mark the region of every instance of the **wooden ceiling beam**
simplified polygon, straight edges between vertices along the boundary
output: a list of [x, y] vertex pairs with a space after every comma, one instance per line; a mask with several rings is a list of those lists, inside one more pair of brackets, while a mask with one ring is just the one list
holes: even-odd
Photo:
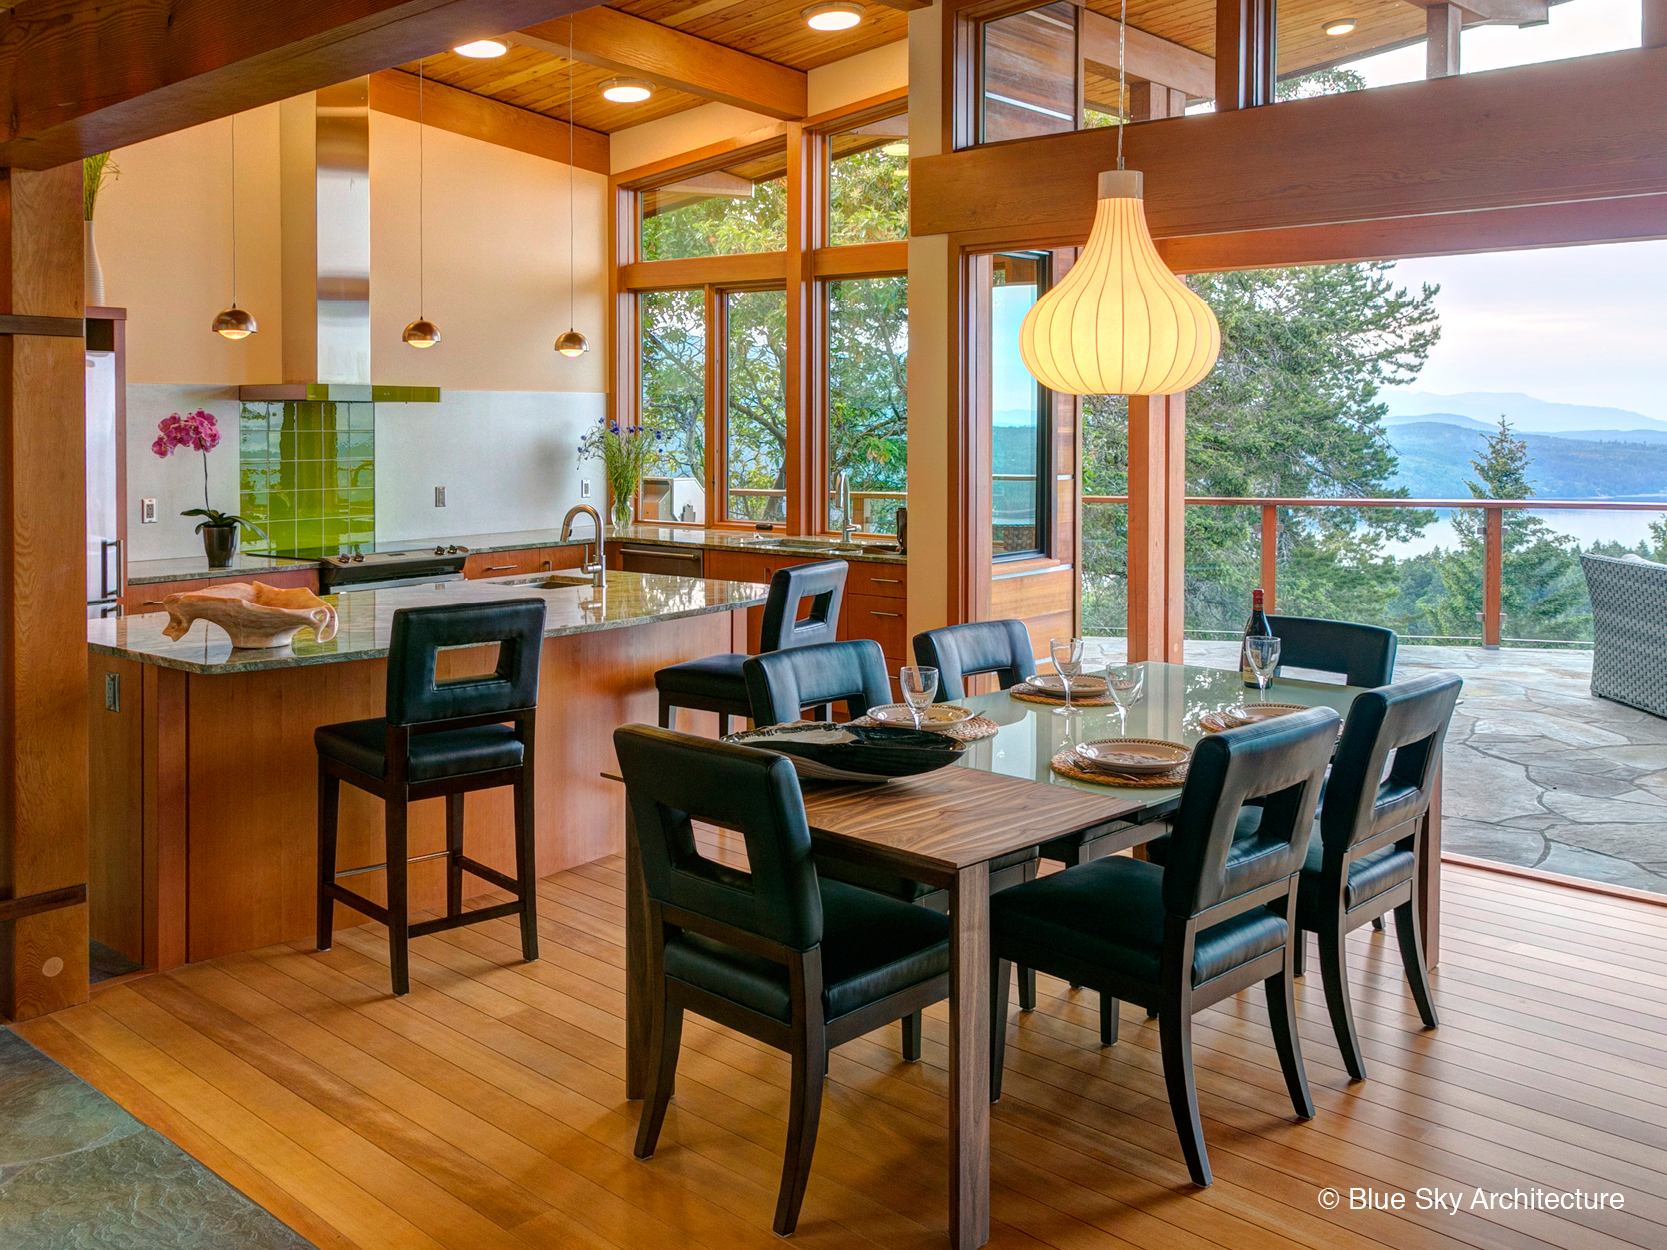
[[876, 0], [881, 6], [905, 13], [931, 7], [932, 0]]
[[[1266, 107], [1145, 123], [1123, 128], [1127, 167], [1145, 172], [1147, 222], [1156, 238], [1335, 224], [1667, 193], [1667, 48], [1645, 48], [1288, 102]], [[1116, 167], [1117, 127], [973, 148], [911, 162], [911, 234], [957, 233], [982, 245], [1075, 245], [1087, 238], [1095, 210], [1097, 174]]]
[[[422, 120], [427, 125], [564, 164], [568, 163], [571, 138], [573, 166], [604, 175], [611, 174], [609, 136], [583, 127], [572, 127], [560, 120], [430, 80], [423, 83]], [[395, 68], [370, 75], [369, 106], [374, 110], [417, 122], [419, 114], [416, 76]]]
[[220, 0], [106, 0], [97, 4], [46, 0], [24, 0], [0, 17], [0, 166], [43, 170], [95, 153], [138, 142], [416, 59], [463, 42], [586, 6], [591, 0], [289, 0], [283, 4], [235, 4]]
[[[1465, 11], [1464, 26], [1489, 25], [1509, 25], [1520, 26], [1544, 24], [1548, 19], [1548, 0], [1474, 0], [1460, 5]], [[1428, 9], [1443, 4], [1447, 0], [1407, 0], [1414, 6]]]
[[[1213, 58], [1129, 25], [1122, 53], [1128, 77], [1183, 90], [1192, 98], [1209, 99], [1215, 92], [1215, 63]], [[1106, 67], [1115, 74], [1119, 55], [1118, 21], [1086, 8], [1080, 11], [1079, 45], [1081, 57]]]
[[[572, 24], [573, 60], [783, 120], [799, 120], [808, 112], [808, 77], [800, 71], [606, 7], [577, 12]], [[569, 22], [560, 18], [523, 29], [508, 36], [516, 43], [565, 58], [568, 54]]]

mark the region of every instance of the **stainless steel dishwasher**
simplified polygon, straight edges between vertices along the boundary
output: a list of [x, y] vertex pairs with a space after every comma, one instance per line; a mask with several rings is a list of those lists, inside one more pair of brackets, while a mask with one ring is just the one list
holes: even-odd
[[667, 575], [694, 578], [704, 578], [704, 552], [702, 548], [649, 545], [625, 542], [620, 544], [621, 568], [627, 572]]

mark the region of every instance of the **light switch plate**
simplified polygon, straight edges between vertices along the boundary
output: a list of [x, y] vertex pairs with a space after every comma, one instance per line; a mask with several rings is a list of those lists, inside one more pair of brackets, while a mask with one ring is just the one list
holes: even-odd
[[157, 499], [153, 498], [142, 498], [141, 524], [157, 524]]
[[589, 479], [581, 479], [580, 498], [589, 498], [591, 493], [591, 484]]
[[438, 508], [446, 507], [446, 488], [438, 485], [435, 489], [435, 501], [434, 506]]

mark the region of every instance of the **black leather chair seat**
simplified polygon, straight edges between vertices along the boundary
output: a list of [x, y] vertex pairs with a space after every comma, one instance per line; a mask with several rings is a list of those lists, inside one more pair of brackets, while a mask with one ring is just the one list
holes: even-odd
[[[415, 732], [409, 739], [408, 780], [416, 782], [519, 766], [523, 763], [523, 745], [510, 725], [490, 725], [424, 734]], [[314, 730], [316, 750], [364, 773], [380, 778], [385, 777], [386, 720], [379, 718], [325, 725]]]
[[[1392, 843], [1351, 863], [1345, 888], [1344, 908], [1352, 909], [1387, 889], [1411, 879], [1415, 870], [1416, 858], [1411, 850], [1402, 851]], [[1304, 928], [1318, 931], [1321, 922], [1335, 910], [1335, 902], [1320, 899], [1320, 885], [1324, 850], [1317, 832], [1300, 875], [1297, 917]]]
[[[1136, 978], [1157, 983], [1164, 936], [1163, 869], [1155, 864], [1113, 855], [1000, 892], [991, 898], [992, 931], [996, 936], [1044, 946], [1081, 961], [1119, 969]], [[1284, 918], [1263, 909], [1256, 909], [1199, 932], [1195, 945], [1192, 980], [1195, 987], [1284, 944], [1287, 930]]]
[[[818, 870], [825, 878], [844, 882], [908, 902], [914, 902], [936, 892], [939, 887], [905, 878], [866, 864], [860, 864], [817, 853], [816, 858]], [[990, 872], [992, 876], [1006, 869], [1022, 865], [1039, 857], [1036, 848], [1027, 848], [991, 859]]]
[[707, 699], [733, 700], [741, 709], [740, 714], [744, 715], [748, 699], [742, 666], [747, 657], [739, 654], [720, 654], [667, 666], [656, 671], [655, 682], [657, 689], [668, 694], [694, 695]]
[[[820, 881], [823, 911], [822, 949], [824, 1015], [830, 1021], [897, 992], [949, 971], [948, 919], [935, 912], [836, 881]], [[788, 967], [691, 932], [684, 932], [666, 942], [664, 958], [667, 975], [741, 1004], [762, 1015], [788, 1024], [791, 1020]]]

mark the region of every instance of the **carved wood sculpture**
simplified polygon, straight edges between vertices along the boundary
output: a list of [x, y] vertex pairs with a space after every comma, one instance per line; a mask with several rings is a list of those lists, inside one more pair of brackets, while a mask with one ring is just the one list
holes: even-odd
[[338, 626], [337, 610], [306, 588], [281, 589], [258, 582], [235, 582], [225, 586], [169, 595], [164, 604], [171, 619], [163, 633], [176, 641], [185, 635], [198, 618], [223, 627], [237, 649], [262, 649], [286, 646], [303, 626], [313, 625], [319, 642], [326, 642], [334, 637]]

